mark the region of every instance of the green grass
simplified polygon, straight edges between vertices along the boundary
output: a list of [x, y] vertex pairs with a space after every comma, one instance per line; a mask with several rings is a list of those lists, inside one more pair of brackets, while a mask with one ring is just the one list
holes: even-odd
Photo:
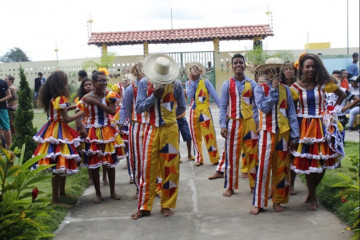
[[343, 182], [343, 179], [337, 173], [342, 173], [352, 178], [359, 179], [359, 172], [352, 172], [349, 170], [352, 165], [350, 158], [359, 159], [359, 143], [353, 142], [345, 142], [345, 151], [346, 155], [343, 159], [341, 163], [341, 167], [333, 170], [328, 170], [325, 175], [318, 187], [316, 193], [319, 200], [324, 206], [333, 212], [340, 217], [343, 221], [349, 225], [353, 224], [355, 220], [353, 214], [349, 213], [354, 210], [354, 202], [350, 199], [343, 203], [340, 197], [336, 195], [343, 189], [339, 188], [335, 188], [331, 187], [335, 183]]

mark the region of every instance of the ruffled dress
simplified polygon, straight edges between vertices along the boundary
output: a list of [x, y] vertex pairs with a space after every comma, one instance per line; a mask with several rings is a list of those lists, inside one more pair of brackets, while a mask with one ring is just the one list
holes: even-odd
[[69, 127], [67, 123], [62, 122], [61, 114], [61, 110], [66, 110], [68, 106], [68, 100], [63, 96], [61, 96], [51, 99], [48, 116], [48, 121], [36, 134], [33, 138], [38, 144], [33, 156], [37, 156], [43, 154], [47, 155], [38, 162], [37, 166], [42, 165], [56, 164], [56, 166], [52, 167], [52, 172], [56, 174], [70, 174], [78, 172], [78, 167], [77, 162], [81, 161], [76, 148], [79, 146], [80, 139], [76, 131], [70, 127]]
[[[88, 129], [88, 133], [86, 141], [91, 144], [87, 152], [88, 156], [87, 168], [94, 169], [99, 167], [102, 165], [106, 165], [109, 167], [115, 167], [119, 160], [127, 156], [124, 151], [124, 143], [122, 139], [119, 134], [118, 130], [111, 125], [111, 121], [108, 114], [100, 108], [95, 105], [85, 103], [82, 99], [80, 101], [77, 107], [80, 110], [89, 112], [89, 115], [86, 121], [85, 128]], [[105, 93], [105, 97], [100, 101], [104, 104], [107, 105], [111, 103], [116, 103], [118, 95], [115, 92], [109, 91]]]
[[[78, 151], [80, 155], [81, 159], [81, 163], [80, 166], [83, 167], [87, 167], [89, 159], [88, 152], [91, 144], [86, 141], [86, 137], [81, 137], [80, 134], [80, 129], [77, 129], [78, 133], [78, 134], [80, 137], [80, 146], [78, 147]], [[81, 124], [82, 124], [85, 126], [86, 126], [88, 117], [89, 117], [89, 110], [86, 108], [83, 109], [83, 110], [85, 114], [80, 118]], [[74, 103], [76, 104], [76, 107], [80, 102], [79, 96], [74, 99]], [[88, 129], [85, 130], [88, 132]]]
[[325, 92], [334, 92], [338, 87], [336, 84], [330, 83], [318, 86], [311, 90], [307, 90], [295, 83], [291, 87], [297, 95], [294, 99], [298, 99], [298, 107], [297, 111], [298, 121], [300, 128], [300, 138], [297, 150], [290, 153], [295, 157], [290, 167], [297, 173], [305, 174], [316, 173], [321, 173], [325, 169], [333, 169], [338, 166], [344, 153], [343, 144], [340, 140], [340, 130], [336, 120], [331, 112], [326, 109], [325, 98]]

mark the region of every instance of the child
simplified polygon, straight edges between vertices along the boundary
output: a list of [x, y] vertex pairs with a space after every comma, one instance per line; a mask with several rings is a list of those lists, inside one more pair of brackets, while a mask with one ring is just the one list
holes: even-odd
[[69, 93], [67, 84], [68, 80], [67, 75], [61, 71], [55, 71], [45, 82], [40, 91], [39, 98], [40, 103], [48, 114], [48, 121], [33, 138], [35, 141], [39, 143], [33, 155], [34, 156], [45, 154], [47, 155], [38, 162], [38, 166], [42, 165], [57, 164], [52, 169], [53, 174], [52, 183], [52, 203], [55, 204], [59, 203], [59, 194], [65, 197], [65, 183], [67, 174], [76, 173], [78, 169], [76, 162], [81, 160], [76, 149], [80, 140], [75, 130], [74, 130], [66, 124], [73, 121], [84, 113], [81, 111], [73, 116], [68, 116], [67, 110]]
[[259, 139], [259, 159], [253, 203], [254, 207], [249, 213], [256, 215], [266, 206], [269, 194], [270, 170], [272, 168], [272, 181], [273, 195], [272, 200], [275, 211], [280, 212], [284, 210], [280, 203], [287, 203], [289, 198], [290, 184], [290, 174], [289, 170], [290, 162], [290, 157], [289, 148], [293, 149], [299, 139], [299, 128], [293, 99], [289, 87], [280, 83], [280, 71], [281, 63], [280, 59], [272, 58], [267, 60], [264, 64], [257, 67], [257, 71], [267, 73], [267, 81], [259, 84], [255, 89], [255, 101], [257, 106], [260, 110], [260, 119], [259, 126], [260, 130]]
[[[98, 203], [102, 202], [102, 197], [100, 189], [99, 168], [102, 165], [106, 165], [108, 174], [110, 189], [110, 193], [111, 197], [117, 200], [120, 200], [120, 196], [115, 193], [115, 167], [119, 159], [125, 157], [124, 149], [123, 148], [124, 144], [117, 130], [111, 126], [109, 115], [115, 115], [115, 103], [117, 100], [115, 92], [110, 91], [106, 91], [107, 83], [108, 80], [104, 72], [97, 71], [93, 73], [92, 78], [94, 89], [93, 91], [85, 95], [80, 101], [78, 105], [78, 110], [89, 111], [89, 116], [84, 127], [89, 129], [86, 140], [90, 143], [90, 146], [88, 154], [89, 158], [88, 164], [88, 168], [91, 169], [93, 181], [96, 192], [96, 197], [93, 202]], [[82, 131], [82, 135], [86, 134], [83, 127]]]

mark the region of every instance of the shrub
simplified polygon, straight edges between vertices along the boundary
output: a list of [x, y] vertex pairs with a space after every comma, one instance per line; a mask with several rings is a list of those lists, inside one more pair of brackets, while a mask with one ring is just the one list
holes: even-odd
[[[25, 148], [25, 144], [22, 149], [20, 158], [16, 158], [14, 153], [1, 149], [0, 160], [0, 239], [4, 240], [13, 239], [36, 239], [53, 237], [54, 235], [49, 233], [47, 227], [40, 223], [39, 218], [51, 218], [48, 213], [52, 211], [49, 205], [50, 201], [44, 198], [38, 198], [39, 190], [36, 186], [36, 184], [49, 178], [49, 177], [39, 173], [52, 166], [39, 166], [35, 171], [28, 168], [40, 160], [43, 156], [39, 156], [29, 159], [26, 163], [22, 164], [24, 158]], [[17, 147], [14, 152], [18, 152]]]
[[30, 159], [37, 145], [35, 141], [31, 138], [36, 134], [36, 130], [33, 126], [32, 122], [34, 115], [32, 108], [32, 101], [33, 97], [32, 92], [27, 81], [26, 82], [26, 77], [24, 71], [22, 67], [20, 67], [20, 85], [18, 95], [18, 105], [17, 109], [15, 113], [14, 126], [16, 130], [16, 134], [11, 147], [12, 150], [16, 148], [16, 147], [21, 148], [25, 143], [26, 147], [25, 152], [24, 159]]

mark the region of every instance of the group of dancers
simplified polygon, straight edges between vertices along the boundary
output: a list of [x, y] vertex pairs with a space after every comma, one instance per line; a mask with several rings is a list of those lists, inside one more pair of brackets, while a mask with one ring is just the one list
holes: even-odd
[[[59, 203], [59, 195], [65, 195], [66, 175], [77, 172], [79, 166], [87, 167], [96, 192], [95, 203], [102, 202], [99, 167], [103, 166], [108, 176], [111, 197], [119, 201], [120, 197], [115, 190], [115, 167], [121, 158], [126, 158], [130, 180], [136, 185], [137, 210], [130, 218], [135, 219], [150, 215], [155, 195], [160, 195], [161, 214], [166, 217], [174, 215], [179, 185], [179, 131], [187, 143], [193, 142], [195, 156], [193, 157], [188, 143], [188, 160], [195, 160], [195, 167], [203, 166], [202, 140], [204, 140], [211, 164], [217, 165], [215, 173], [209, 179], [224, 178], [225, 197], [230, 197], [238, 187], [240, 158], [249, 179], [250, 188], [253, 194], [253, 207], [249, 212], [257, 216], [267, 205], [270, 184], [274, 210], [279, 212], [285, 209], [280, 205], [288, 202], [292, 183], [290, 172], [305, 174], [309, 193], [306, 201], [312, 211], [317, 209], [315, 190], [326, 170], [337, 167], [344, 153], [343, 144], [339, 135], [342, 129], [337, 120], [337, 113], [345, 95], [332, 80], [319, 57], [313, 54], [303, 54], [299, 59], [297, 68], [291, 63], [282, 63], [271, 58], [254, 69], [256, 82], [245, 75], [246, 63], [243, 55], [235, 54], [231, 60], [233, 77], [223, 83], [220, 99], [211, 83], [205, 77], [206, 70], [201, 64], [195, 62], [187, 64], [185, 70], [189, 79], [185, 84], [186, 88], [185, 94], [181, 83], [178, 79], [179, 71], [177, 63], [168, 55], [152, 54], [133, 66], [122, 82], [107, 90], [108, 79], [106, 69], [93, 72], [91, 79], [83, 79], [80, 86], [74, 116], [67, 115], [70, 108], [66, 73], [55, 70], [40, 89], [39, 100], [48, 114], [48, 121], [33, 138], [39, 143], [33, 155], [46, 154], [37, 165], [55, 164], [52, 168], [52, 203]], [[221, 136], [226, 139], [223, 150], [219, 152], [210, 105], [210, 95], [220, 110]], [[325, 103], [325, 93], [334, 93], [338, 97], [334, 108], [328, 108]], [[185, 117], [186, 104], [185, 95], [190, 99], [189, 126]], [[297, 70], [296, 82], [287, 79], [288, 72]], [[66, 124], [76, 120], [76, 131]]]

